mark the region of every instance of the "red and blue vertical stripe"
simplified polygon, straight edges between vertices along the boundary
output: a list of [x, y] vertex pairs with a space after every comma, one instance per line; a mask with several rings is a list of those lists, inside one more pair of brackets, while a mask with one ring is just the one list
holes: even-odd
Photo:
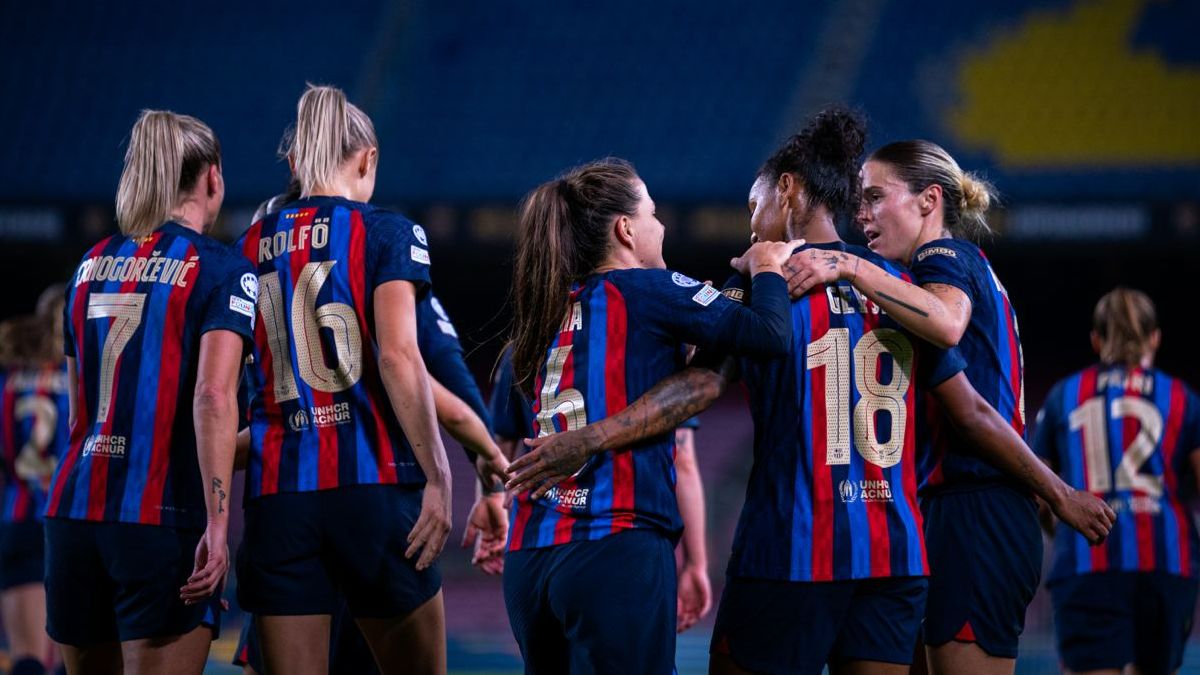
[[[1009, 297], [982, 250], [968, 242], [946, 238], [926, 245], [954, 249], [957, 262], [947, 264], [966, 276], [970, 290], [968, 296], [972, 302], [970, 323], [956, 347], [967, 364], [966, 375], [971, 384], [1023, 438], [1026, 432], [1023, 392], [1024, 365], [1016, 312]], [[934, 426], [931, 454], [919, 467], [921, 494], [933, 494], [939, 487], [969, 483], [987, 483], [1007, 480], [1002, 472], [977, 457], [975, 452], [964, 443], [947, 420], [938, 415], [927, 421]], [[918, 274], [917, 284], [945, 281], [945, 277]], [[927, 263], [939, 260], [940, 256], [932, 256]]]
[[[378, 353], [374, 335], [373, 289], [370, 282], [369, 223], [352, 201], [316, 198], [267, 217], [252, 226], [238, 243], [243, 255], [252, 263], [260, 280], [259, 319], [255, 326], [254, 364], [248, 369], [253, 396], [250, 406], [252, 446], [247, 472], [248, 495], [252, 498], [284, 492], [306, 492], [363, 484], [421, 484], [425, 480], [393, 411], [378, 368]], [[353, 308], [360, 344], [342, 346], [361, 349], [348, 357], [360, 360], [361, 376], [351, 387], [340, 391], [323, 391], [309, 384], [302, 375], [296, 344], [306, 326], [293, 324], [292, 304], [297, 294], [296, 285], [307, 265], [332, 262], [326, 279], [317, 292], [315, 304], [299, 311], [314, 312], [323, 305], [336, 302]], [[296, 385], [300, 397], [280, 402], [274, 369], [280, 360]], [[259, 261], [260, 242], [274, 239], [306, 243]], [[321, 350], [308, 355], [331, 365], [338, 350], [328, 329], [320, 329]], [[286, 353], [274, 353], [270, 335], [272, 310], [282, 324], [276, 329], [286, 331]], [[328, 239], [315, 247], [311, 231], [303, 238], [298, 232], [317, 223], [328, 224]], [[277, 273], [280, 297], [274, 297], [262, 277]], [[319, 413], [337, 408], [349, 414], [330, 420]]]
[[[674, 493], [674, 438], [664, 437], [647, 440], [637, 447], [615, 450], [593, 458], [577, 476], [564, 482], [548, 497], [533, 501], [527, 491], [516, 496], [508, 546], [510, 551], [553, 546], [575, 541], [596, 540], [627, 529], [655, 529], [674, 534], [682, 528]], [[582, 326], [577, 330], [562, 330], [547, 351], [547, 360], [552, 350], [569, 348], [556, 391], [546, 393], [549, 401], [574, 388], [582, 395], [588, 423], [618, 413], [657, 382], [678, 369], [678, 345], [655, 341], [630, 324], [628, 300], [620, 285], [605, 276], [593, 276], [571, 293], [570, 302], [581, 306]], [[567, 420], [562, 414], [535, 422], [535, 429], [542, 434], [565, 431]], [[543, 402], [541, 394], [547, 375], [545, 365], [535, 382], [534, 415], [541, 413]], [[554, 428], [541, 428], [546, 422]]]
[[[61, 457], [68, 437], [68, 406], [65, 369], [48, 366], [36, 369], [17, 369], [7, 372], [0, 372], [0, 449], [2, 453], [4, 485], [0, 505], [0, 522], [14, 523], [37, 521], [42, 518], [47, 498], [46, 486], [37, 478], [23, 478], [18, 473], [17, 465], [19, 456], [34, 437], [35, 424], [52, 424], [48, 446], [40, 448], [34, 447], [44, 459]], [[26, 407], [24, 411], [20, 410], [22, 400], [40, 399], [38, 410]], [[51, 418], [38, 420], [39, 416], [46, 415], [41, 406], [47, 406], [54, 411]]]
[[[1117, 514], [1117, 521], [1103, 545], [1090, 547], [1083, 536], [1059, 524], [1051, 578], [1109, 571], [1160, 571], [1186, 577], [1196, 576], [1198, 540], [1188, 509], [1180, 499], [1181, 480], [1189, 474], [1187, 455], [1195, 449], [1197, 430], [1185, 428], [1191, 419], [1194, 426], [1197, 412], [1187, 408], [1195, 403], [1183, 382], [1158, 370], [1096, 365], [1065, 378], [1052, 391], [1041, 424], [1049, 425], [1052, 449], [1038, 448], [1053, 461], [1063, 479], [1077, 489], [1090, 490], [1088, 475], [1098, 470], [1108, 477], [1106, 490], [1093, 492], [1108, 501]], [[1121, 398], [1140, 399], [1152, 405], [1163, 423], [1153, 450], [1134, 471], [1146, 478], [1161, 480], [1161, 493], [1127, 485], [1117, 476], [1135, 440], [1153, 438], [1135, 416], [1117, 414], [1113, 403]], [[1103, 412], [1103, 437], [1087, 439], [1082, 424], [1070, 425], [1070, 415], [1090, 402]], [[1097, 457], [1106, 458], [1103, 467], [1088, 466]], [[1139, 388], [1138, 382], [1151, 382], [1149, 388]], [[1103, 447], [1088, 447], [1090, 441]]]
[[[841, 284], [838, 294], [852, 311], [832, 311], [830, 297], [822, 288], [792, 303], [793, 349], [788, 359], [769, 361], [743, 359], [741, 363], [755, 424], [755, 462], [735, 539], [729, 573], [736, 576], [806, 582], [921, 575], [928, 573], [922, 529], [923, 523], [916, 496], [918, 443], [924, 440], [922, 398], [917, 390], [918, 353], [914, 350], [908, 389], [904, 391], [903, 421], [876, 414], [876, 437], [885, 440], [904, 423], [900, 462], [885, 468], [866, 460], [854, 437], [855, 409], [862, 399], [854, 369], [860, 365], [846, 353], [848, 368], [835, 373], [830, 366], [809, 367], [808, 345], [829, 337], [831, 330], [844, 331], [846, 346], [851, 352], [864, 336], [878, 329], [897, 331], [916, 346], [916, 340], [866, 300], [855, 296], [848, 284]], [[849, 463], [828, 464], [827, 418], [831, 413], [846, 421], [850, 436]], [[893, 355], [885, 351], [870, 367], [866, 380], [888, 384], [893, 376]], [[836, 410], [837, 402], [827, 400], [827, 380], [834, 376], [848, 379], [848, 410]], [[901, 277], [900, 271], [885, 265], [890, 272]]]
[[[126, 280], [85, 281], [71, 286], [67, 306], [77, 379], [77, 415], [68, 446], [51, 483], [47, 516], [96, 521], [112, 521], [157, 525], [203, 525], [205, 513], [198, 469], [194, 461], [194, 433], [190, 426], [190, 394], [185, 390], [193, 381], [198, 355], [198, 328], [204, 308], [194, 297], [207, 257], [197, 243], [205, 238], [170, 222], [142, 241], [117, 236], [101, 242], [85, 257], [85, 261], [106, 256], [129, 259], [162, 258], [182, 264], [193, 262], [179, 284], [140, 280], [136, 276]], [[105, 345], [115, 319], [107, 317], [87, 318], [87, 309], [93, 293], [145, 294], [139, 325], [120, 352], [108, 355], [114, 361], [111, 391], [100, 392]], [[98, 435], [124, 439], [124, 454], [110, 456], [105, 453], [84, 453]], [[108, 418], [97, 420], [99, 400], [106, 395], [110, 401]], [[175, 461], [177, 456], [191, 456], [192, 462]]]

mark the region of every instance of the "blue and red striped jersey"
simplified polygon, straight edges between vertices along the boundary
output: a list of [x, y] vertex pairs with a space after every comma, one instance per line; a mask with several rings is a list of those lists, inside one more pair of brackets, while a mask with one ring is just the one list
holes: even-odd
[[424, 230], [399, 214], [339, 197], [312, 197], [295, 202], [253, 224], [237, 244], [254, 266], [260, 290], [253, 364], [249, 365], [251, 450], [247, 470], [247, 495], [252, 498], [283, 492], [305, 492], [362, 484], [424, 484], [425, 478], [396, 417], [381, 378], [375, 334], [374, 293], [379, 286], [395, 280], [415, 283], [420, 301], [428, 291], [430, 261]]
[[[497, 365], [489, 403], [494, 433], [502, 439], [515, 440], [534, 437], [534, 416], [531, 404], [516, 385], [511, 358], [511, 348], [505, 348]], [[523, 442], [518, 448], [524, 448]]]
[[[1025, 438], [1024, 367], [1016, 314], [1007, 292], [980, 248], [967, 241], [947, 238], [929, 242], [914, 254], [911, 274], [917, 285], [944, 284], [959, 288], [971, 301], [971, 318], [968, 326], [956, 349], [967, 364], [966, 376], [974, 388], [1021, 436]], [[1002, 472], [979, 458], [931, 403], [931, 422], [934, 426], [932, 451], [919, 468], [922, 495], [957, 486], [1008, 480]]]
[[1081, 534], [1060, 523], [1057, 528], [1051, 579], [1102, 571], [1161, 571], [1187, 577], [1196, 577], [1199, 541], [1185, 498], [1196, 495], [1196, 476], [1190, 465], [1191, 454], [1200, 448], [1200, 399], [1184, 382], [1156, 369], [1129, 369], [1123, 366], [1096, 364], [1072, 375], [1054, 385], [1038, 417], [1033, 447], [1073, 487], [1105, 498], [1118, 517], [1104, 544], [1092, 548]]
[[16, 368], [0, 374], [0, 454], [4, 479], [2, 500], [0, 504], [0, 522], [15, 523], [41, 520], [46, 503], [47, 490], [55, 467], [67, 444], [69, 405], [65, 362], [59, 367], [47, 366], [40, 368]]
[[[762, 337], [730, 329], [749, 310], [730, 301], [710, 285], [703, 285], [681, 274], [657, 269], [624, 269], [590, 276], [573, 290], [562, 326], [547, 350], [544, 363], [535, 381], [534, 430], [539, 436], [576, 429], [619, 412], [661, 380], [685, 367], [683, 343], [741, 351]], [[517, 495], [511, 520], [509, 550], [546, 547], [584, 540], [596, 540], [627, 529], [656, 529], [673, 538], [681, 532], [682, 524], [675, 495], [674, 434], [663, 434], [628, 447], [593, 456], [576, 475], [554, 487], [544, 498], [532, 500], [528, 491]], [[779, 275], [761, 274], [764, 292], [777, 294], [781, 308], [786, 306], [786, 286]]]
[[[740, 577], [810, 582], [927, 574], [922, 515], [917, 503], [917, 462], [927, 450], [924, 404], [925, 390], [959, 373], [965, 365], [954, 351], [936, 350], [911, 334], [847, 282], [821, 286], [791, 303], [792, 349], [784, 359], [740, 359], [740, 369], [748, 390], [754, 426], [754, 460], [727, 573]], [[874, 263], [895, 277], [909, 278], [901, 269], [862, 247], [836, 242], [805, 247], [850, 252]], [[749, 292], [736, 279], [724, 292], [739, 300]]]
[[228, 246], [170, 221], [145, 238], [135, 239], [117, 235], [101, 241], [84, 257], [71, 282], [65, 309], [65, 352], [75, 359], [77, 415], [65, 456], [60, 461], [51, 486], [47, 515], [51, 517], [149, 524], [203, 529], [206, 517], [191, 406], [203, 332], [227, 329], [248, 338], [252, 334], [256, 288], [249, 266]]
[[[492, 428], [491, 417], [480, 390], [465, 361], [464, 352], [456, 329], [440, 300], [431, 291], [417, 306], [418, 341], [422, 357], [430, 376], [455, 396], [466, 403], [490, 432]], [[468, 460], [474, 462], [475, 454], [464, 447]]]

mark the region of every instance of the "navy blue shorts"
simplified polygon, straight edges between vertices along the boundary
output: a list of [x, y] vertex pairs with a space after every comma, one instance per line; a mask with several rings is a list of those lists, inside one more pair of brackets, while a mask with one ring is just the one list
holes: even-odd
[[505, 602], [513, 632], [525, 662], [525, 673], [552, 675], [571, 673], [670, 675], [674, 669], [676, 637], [676, 575], [673, 543], [663, 534], [650, 530], [628, 530], [593, 541], [580, 541], [547, 548], [528, 549], [507, 553], [503, 578]]
[[314, 492], [276, 494], [251, 500], [246, 505], [243, 541], [237, 556], [238, 600], [244, 610], [259, 615], [287, 615], [334, 614], [343, 596], [353, 616], [365, 618], [404, 617], [435, 596], [441, 587], [441, 577], [436, 564], [420, 572], [415, 567], [417, 556], [406, 560], [407, 537], [421, 511], [422, 489], [390, 485], [361, 485]]
[[1034, 498], [1006, 485], [989, 485], [977, 489], [943, 493], [923, 500], [928, 561], [931, 573], [924, 631], [925, 645], [938, 646], [952, 641], [973, 642], [991, 656], [1016, 659], [1027, 605], [1032, 601], [1040, 582], [1043, 544]]
[[31, 583], [42, 583], [45, 572], [45, 557], [44, 553], [45, 539], [43, 524], [40, 520], [14, 523], [0, 523], [0, 592]]
[[[343, 602], [338, 611], [332, 618], [330, 636], [329, 669], [330, 673], [352, 673], [358, 675], [376, 675], [379, 671], [366, 639], [350, 614], [347, 606]], [[238, 644], [234, 654], [233, 664], [239, 666], [250, 666], [257, 674], [266, 672], [253, 615], [246, 614]]]
[[1056, 579], [1050, 585], [1059, 653], [1063, 664], [1075, 672], [1104, 669], [1123, 669], [1128, 664], [1135, 664], [1143, 675], [1166, 675], [1180, 669], [1185, 645], [1190, 632], [1200, 582], [1161, 572], [1104, 572]]
[[81, 647], [100, 643], [182, 635], [202, 625], [212, 627], [214, 640], [219, 630], [219, 593], [208, 602], [189, 606], [180, 601], [179, 594], [193, 570], [195, 551], [202, 533], [159, 526], [111, 522], [93, 522], [52, 518], [45, 521], [47, 632], [56, 642]]
[[811, 674], [820, 675], [825, 665], [857, 661], [874, 661], [902, 664], [911, 664], [924, 614], [928, 580], [922, 576], [823, 582], [797, 582], [729, 577], [719, 605], [710, 652], [725, 655], [741, 668], [754, 672]]

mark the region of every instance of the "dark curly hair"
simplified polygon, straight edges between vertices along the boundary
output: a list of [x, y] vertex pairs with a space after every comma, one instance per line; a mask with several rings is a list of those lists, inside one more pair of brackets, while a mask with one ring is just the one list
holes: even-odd
[[861, 115], [847, 108], [835, 106], [823, 110], [814, 115], [800, 132], [791, 136], [760, 168], [759, 174], [776, 182], [783, 173], [792, 173], [803, 183], [809, 206], [824, 205], [835, 217], [852, 216], [858, 206], [861, 183], [859, 175], [860, 163], [866, 140], [866, 123]]

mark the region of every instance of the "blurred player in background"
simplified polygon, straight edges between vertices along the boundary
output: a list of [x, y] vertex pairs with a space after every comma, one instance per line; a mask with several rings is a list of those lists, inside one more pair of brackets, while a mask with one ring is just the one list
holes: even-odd
[[[927, 573], [921, 517], [916, 505], [918, 446], [928, 442], [920, 388], [931, 387], [950, 415], [993, 461], [1030, 482], [1043, 494], [1069, 493], [1059, 505], [1067, 520], [1097, 537], [1108, 530], [1104, 504], [1089, 495], [1072, 492], [1037, 460], [1015, 432], [968, 384], [959, 356], [930, 350], [845, 283], [824, 287], [792, 303], [793, 345], [804, 345], [785, 359], [739, 361], [749, 389], [755, 426], [754, 463], [713, 638], [710, 673], [752, 672], [820, 673], [826, 665], [873, 673], [907, 673], [924, 611]], [[836, 108], [817, 115], [766, 162], [750, 191], [752, 237], [762, 241], [804, 237], [829, 265], [850, 253], [868, 259], [899, 279], [904, 273], [869, 251], [843, 243], [838, 236], [834, 218], [858, 207], [858, 161], [865, 133], [861, 118]], [[700, 366], [670, 377], [622, 412], [583, 430], [535, 440], [535, 450], [512, 464], [512, 489], [538, 486], [535, 495], [546, 491], [593, 454], [661, 431], [714, 402], [732, 375], [728, 362], [719, 373]], [[748, 291], [736, 276], [726, 293], [743, 301]]]
[[1123, 673], [1131, 666], [1142, 675], [1166, 675], [1180, 669], [1197, 598], [1198, 539], [1187, 500], [1196, 496], [1200, 464], [1200, 400], [1184, 382], [1153, 367], [1161, 339], [1154, 303], [1143, 292], [1119, 287], [1102, 297], [1095, 308], [1090, 342], [1101, 361], [1054, 385], [1038, 418], [1033, 448], [1073, 486], [1103, 496], [1119, 516], [1104, 545], [1091, 548], [1080, 535], [1060, 525], [1055, 536], [1055, 556], [1049, 580], [1060, 659], [1070, 673]]
[[0, 453], [4, 484], [0, 515], [0, 610], [13, 664], [10, 672], [25, 675], [47, 672], [55, 662], [55, 647], [47, 634], [44, 578], [45, 566], [43, 519], [48, 485], [58, 458], [67, 444], [69, 411], [66, 372], [61, 340], [62, 285], [56, 285], [42, 295], [52, 298], [57, 291], [58, 301], [39, 302], [38, 315], [9, 319], [0, 328], [0, 418]]
[[49, 634], [62, 645], [67, 667], [72, 673], [200, 673], [215, 632], [215, 607], [228, 565], [227, 535], [230, 485], [237, 425], [237, 383], [245, 347], [251, 337], [255, 296], [249, 267], [235, 251], [205, 235], [217, 217], [224, 195], [219, 144], [210, 129], [196, 118], [162, 111], [143, 111], [132, 131], [117, 196], [118, 233], [91, 248], [71, 279], [65, 313], [65, 344], [70, 380], [71, 436], [51, 483], [46, 524], [46, 590]]
[[[620, 160], [605, 160], [580, 167], [531, 191], [521, 209], [513, 293], [516, 303], [512, 358], [517, 386], [533, 396], [537, 431], [541, 436], [576, 428], [615, 413], [662, 378], [684, 367], [683, 344], [715, 346], [744, 353], [779, 354], [787, 350], [786, 290], [777, 265], [791, 252], [785, 243], [755, 245], [747, 252], [760, 296], [753, 308], [738, 307], [711, 287], [663, 268], [662, 247], [664, 232], [646, 188], [630, 164]], [[673, 489], [673, 437], [662, 434], [644, 443], [600, 456], [545, 497], [517, 494], [504, 573], [505, 602], [528, 672], [667, 673], [673, 669], [677, 623], [674, 545], [682, 526]], [[630, 607], [639, 608], [636, 620], [629, 616]]]
[[[1006, 291], [979, 247], [973, 241], [990, 232], [985, 214], [997, 195], [990, 184], [963, 170], [945, 150], [927, 140], [893, 142], [875, 151], [863, 166], [863, 197], [858, 219], [873, 252], [911, 268], [912, 283], [885, 273], [881, 267], [857, 256], [841, 258], [832, 266], [810, 255], [796, 258], [790, 284], [794, 292], [804, 292], [814, 284], [830, 280], [847, 280], [909, 330], [941, 347], [956, 345], [967, 363], [966, 374], [972, 385], [1022, 437], [1025, 433], [1023, 361], [1015, 311]], [[932, 576], [923, 635], [933, 673], [1013, 673], [1026, 610], [1037, 589], [1043, 550], [1036, 505], [1028, 490], [979, 457], [975, 449], [956, 428], [943, 424], [936, 431], [934, 451], [921, 467], [921, 492]]]

